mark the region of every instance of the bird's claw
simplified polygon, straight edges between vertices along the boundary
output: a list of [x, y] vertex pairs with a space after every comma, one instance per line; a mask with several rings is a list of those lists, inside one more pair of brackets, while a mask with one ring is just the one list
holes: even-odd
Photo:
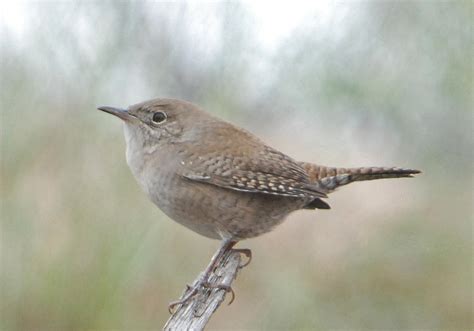
[[185, 295], [182, 299], [169, 303], [168, 310], [171, 315], [175, 313], [174, 308], [179, 305], [185, 304], [187, 302], [196, 295], [201, 287], [211, 289], [222, 289], [226, 291], [231, 293], [232, 295], [231, 299], [228, 305], [232, 304], [235, 298], [235, 293], [230, 285], [220, 284], [212, 284], [207, 281], [201, 281], [192, 286], [186, 284], [186, 290]]
[[232, 304], [235, 298], [235, 293], [231, 286], [230, 285], [222, 284], [216, 284], [204, 283], [206, 284], [202, 284], [207, 288], [214, 289], [222, 289], [226, 291], [226, 292], [230, 292], [232, 296], [230, 301], [229, 301], [228, 305]]
[[241, 269], [249, 265], [252, 259], [252, 253], [250, 249], [246, 249], [236, 248], [238, 249], [233, 249], [233, 251], [237, 252], [244, 255], [248, 258], [248, 261], [240, 265], [239, 264], [239, 269]]

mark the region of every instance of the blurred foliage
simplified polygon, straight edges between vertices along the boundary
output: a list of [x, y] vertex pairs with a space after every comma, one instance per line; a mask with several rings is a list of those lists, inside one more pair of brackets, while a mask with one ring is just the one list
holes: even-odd
[[254, 249], [254, 262], [236, 280], [237, 301], [229, 308], [222, 307], [212, 321], [211, 329], [473, 329], [472, 284], [473, 93], [472, 46], [473, 3], [469, 1], [435, 2], [388, 2], [336, 3], [326, 23], [315, 20], [313, 13], [273, 49], [264, 49], [256, 37], [259, 19], [242, 2], [201, 4], [122, 2], [63, 3], [57, 2], [29, 3], [21, 18], [28, 23], [21, 34], [0, 23], [1, 179], [1, 221], [0, 330], [103, 329], [159, 329], [168, 317], [167, 304], [203, 269], [218, 243], [199, 236], [170, 221], [145, 198], [127, 169], [123, 155], [124, 143], [117, 120], [96, 111], [96, 105], [127, 105], [158, 96], [185, 98], [264, 137], [270, 144], [299, 159], [333, 165], [395, 165], [419, 168], [425, 173], [415, 179], [361, 184], [345, 188], [331, 198], [332, 211], [300, 211], [269, 235], [239, 244]]

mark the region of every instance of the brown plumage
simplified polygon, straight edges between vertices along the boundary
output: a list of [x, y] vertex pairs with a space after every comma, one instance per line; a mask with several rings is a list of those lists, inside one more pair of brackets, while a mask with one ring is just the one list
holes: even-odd
[[[407, 178], [419, 173], [419, 170], [393, 167], [370, 167], [348, 168], [327, 167], [305, 162], [300, 162], [300, 164], [305, 170], [309, 177], [311, 182], [315, 184], [323, 190], [328, 193], [333, 191], [339, 187], [357, 181], [363, 181], [388, 178]], [[320, 199], [315, 199], [304, 208], [309, 209], [330, 209], [329, 205]]]
[[[172, 99], [155, 99], [123, 109], [108, 107], [98, 108], [124, 120], [125, 135], [127, 146], [127, 162], [133, 174], [152, 202], [172, 219], [198, 233], [211, 238], [222, 239], [221, 247], [200, 279], [188, 292], [183, 299], [172, 303], [170, 307], [186, 302], [203, 286], [209, 286], [208, 279], [217, 260], [238, 241], [266, 233], [282, 222], [291, 212], [301, 209], [330, 209], [329, 205], [322, 199], [338, 187], [352, 182], [384, 178], [410, 177], [419, 170], [392, 168], [332, 168], [298, 161], [268, 146], [248, 132], [210, 115], [191, 103]], [[239, 250], [250, 256], [250, 250]]]
[[201, 234], [212, 238], [238, 240], [257, 236], [270, 230], [283, 221], [288, 214], [299, 209], [330, 209], [329, 205], [322, 199], [338, 187], [352, 182], [384, 178], [410, 177], [420, 171], [411, 169], [371, 167], [365, 168], [342, 168], [326, 167], [304, 162], [299, 162], [265, 144], [252, 134], [231, 124], [210, 115], [191, 103], [172, 99], [155, 99], [132, 106], [127, 110], [119, 110], [108, 107], [100, 107], [105, 111], [112, 113], [124, 120], [127, 146], [127, 161], [133, 173], [144, 190], [155, 204], [174, 220]]

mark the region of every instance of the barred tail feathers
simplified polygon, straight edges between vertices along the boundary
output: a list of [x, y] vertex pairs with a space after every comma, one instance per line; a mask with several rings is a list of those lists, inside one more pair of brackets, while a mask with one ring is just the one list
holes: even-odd
[[300, 163], [307, 172], [311, 181], [319, 184], [323, 188], [327, 190], [332, 191], [341, 186], [357, 181], [362, 181], [389, 178], [401, 178], [414, 177], [412, 176], [421, 172], [418, 170], [393, 167], [371, 167], [349, 168], [341, 168], [321, 166], [309, 163]]

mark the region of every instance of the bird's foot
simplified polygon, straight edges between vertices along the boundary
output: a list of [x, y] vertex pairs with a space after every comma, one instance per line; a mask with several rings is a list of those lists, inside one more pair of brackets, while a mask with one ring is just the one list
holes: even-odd
[[186, 285], [186, 291], [182, 299], [175, 301], [169, 303], [168, 308], [170, 314], [174, 314], [174, 308], [180, 305], [186, 304], [190, 300], [198, 293], [201, 288], [212, 289], [222, 289], [232, 294], [231, 301], [230, 299], [229, 305], [234, 301], [235, 297], [235, 293], [231, 286], [223, 284], [212, 284], [208, 281], [207, 277], [203, 277], [193, 285]]
[[235, 300], [235, 294], [230, 285], [222, 284], [211, 284], [209, 280], [219, 262], [228, 250], [232, 250], [240, 254], [245, 255], [249, 260], [239, 266], [239, 270], [249, 264], [252, 258], [252, 254], [250, 249], [235, 249], [231, 248], [237, 243], [229, 239], [222, 241], [221, 246], [212, 259], [206, 270], [202, 273], [200, 277], [192, 286], [188, 285], [184, 294], [181, 299], [170, 303], [168, 307], [170, 314], [172, 314], [175, 307], [185, 304], [197, 294], [201, 288], [214, 289], [222, 289], [227, 292], [231, 292], [232, 297], [229, 303], [230, 305]]
[[235, 293], [231, 286], [230, 285], [222, 284], [213, 284], [207, 283], [203, 285], [206, 286], [204, 287], [211, 289], [222, 289], [226, 291], [226, 292], [230, 292], [232, 296], [230, 301], [229, 301], [228, 305], [232, 304], [235, 298]]

